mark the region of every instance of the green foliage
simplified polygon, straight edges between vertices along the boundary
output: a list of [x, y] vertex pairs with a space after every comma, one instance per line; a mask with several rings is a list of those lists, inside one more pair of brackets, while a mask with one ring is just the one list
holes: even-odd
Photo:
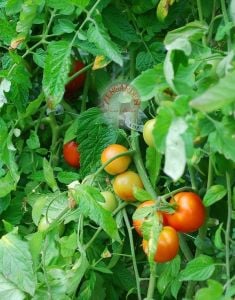
[[[0, 249], [0, 300], [43, 299], [71, 300], [76, 299], [189, 299], [231, 299], [235, 296], [234, 281], [235, 264], [234, 259], [235, 183], [234, 94], [235, 58], [234, 53], [235, 1], [116, 0], [97, 0], [0, 0]], [[199, 231], [180, 235], [180, 251], [172, 261], [162, 264], [153, 262], [163, 221], [156, 217], [156, 209], [172, 214], [176, 207], [167, 203], [177, 192], [192, 190], [198, 194], [207, 210], [207, 219]], [[137, 202], [125, 202], [117, 197], [118, 206], [111, 214], [98, 203], [103, 201], [102, 191], [113, 191], [113, 177], [103, 170], [100, 155], [109, 144], [122, 144], [132, 151], [132, 162], [128, 169], [138, 172], [145, 187], [132, 190], [137, 201], [155, 200], [157, 205], [136, 212]], [[81, 167], [75, 169], [65, 162], [62, 145], [70, 141], [77, 141]], [[156, 119], [153, 135], [154, 146], [148, 148], [142, 137], [141, 131], [147, 119]], [[148, 258], [142, 250], [142, 239], [133, 230], [131, 220], [148, 219], [142, 225], [143, 238], [149, 240]], [[115, 83], [129, 84], [128, 89], [120, 93], [108, 87], [115, 87]], [[86, 67], [73, 75], [74, 61], [82, 61]], [[106, 110], [106, 103], [112, 100], [117, 102], [117, 112]], [[138, 114], [132, 111], [126, 102], [134, 100]], [[73, 89], [71, 93], [68, 83], [72, 77]]]

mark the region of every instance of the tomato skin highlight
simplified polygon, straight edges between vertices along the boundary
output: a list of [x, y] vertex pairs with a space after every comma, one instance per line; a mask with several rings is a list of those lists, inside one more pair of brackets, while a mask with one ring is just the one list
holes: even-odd
[[[72, 98], [83, 86], [86, 78], [86, 74], [84, 73], [81, 74], [69, 82], [65, 87], [65, 97], [70, 98]], [[69, 76], [71, 76], [85, 67], [85, 66], [82, 61], [76, 60], [72, 63], [72, 68], [69, 74]]]
[[169, 225], [170, 226], [174, 227], [177, 231], [182, 232], [193, 232], [197, 230], [202, 226], [205, 221], [206, 215], [206, 211], [201, 199], [198, 195], [192, 192], [181, 192], [177, 194], [170, 200], [170, 204], [176, 205], [176, 209], [175, 213], [171, 214], [164, 213]]
[[129, 201], [131, 202], [136, 201], [136, 200], [133, 193], [134, 193], [134, 189], [135, 187], [139, 188], [143, 188], [143, 184], [138, 174], [132, 171], [127, 171], [123, 173], [116, 176], [113, 182], [113, 187], [115, 194], [125, 201]]
[[80, 154], [78, 151], [78, 146], [79, 146], [75, 141], [71, 141], [65, 144], [64, 144], [63, 148], [63, 152], [64, 160], [71, 166], [75, 168], [79, 168], [80, 166]]
[[[142, 236], [141, 226], [142, 226], [145, 220], [147, 220], [147, 218], [142, 218], [144, 219], [133, 219], [133, 226], [138, 234], [141, 236]], [[155, 201], [153, 200], [149, 200], [142, 203], [138, 206], [136, 210], [140, 210], [144, 208], [145, 207], [150, 207], [155, 205]], [[163, 214], [159, 211], [157, 212], [156, 210], [156, 214], [162, 224], [166, 225], [166, 221]]]
[[156, 121], [155, 119], [150, 119], [152, 120], [148, 120], [144, 125], [143, 130], [143, 138], [145, 142], [147, 145], [152, 147], [154, 146], [154, 142], [153, 131]]
[[100, 205], [107, 210], [111, 212], [115, 210], [117, 208], [118, 204], [117, 200], [114, 195], [111, 191], [105, 191], [101, 192], [101, 193], [105, 200], [105, 202], [99, 202]]
[[[125, 172], [129, 166], [131, 162], [131, 157], [127, 155], [118, 158], [113, 161], [104, 168], [107, 173], [111, 175], [116, 175]], [[101, 155], [101, 160], [102, 164], [104, 164], [110, 159], [121, 153], [128, 151], [129, 150], [125, 147], [121, 145], [117, 144], [112, 144], [110, 145], [104, 149]]]
[[[173, 259], [177, 254], [179, 250], [179, 238], [177, 233], [175, 229], [169, 226], [165, 226], [160, 233], [158, 241], [157, 250], [154, 257], [154, 261], [157, 262], [161, 263], [169, 261]], [[143, 244], [142, 244], [144, 252], [148, 255], [148, 242], [147, 240], [143, 240]]]

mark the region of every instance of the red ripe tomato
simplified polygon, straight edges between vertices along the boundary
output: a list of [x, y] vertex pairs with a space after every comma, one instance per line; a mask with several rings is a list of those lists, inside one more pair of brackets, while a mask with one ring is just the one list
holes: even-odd
[[205, 208], [200, 197], [196, 194], [192, 192], [180, 192], [173, 197], [170, 201], [171, 204], [176, 205], [176, 210], [174, 214], [169, 214], [165, 213], [166, 218], [169, 226], [174, 227], [177, 231], [184, 232], [192, 232], [198, 230], [203, 224], [205, 220], [206, 214]]
[[[71, 98], [83, 87], [85, 80], [86, 76], [85, 73], [82, 73], [82, 74], [78, 76], [67, 84], [65, 87], [65, 97], [67, 98]], [[72, 65], [72, 68], [70, 73], [69, 76], [71, 76], [85, 67], [85, 65], [80, 61], [74, 61]]]
[[[179, 250], [179, 240], [178, 235], [175, 229], [169, 226], [165, 226], [160, 233], [158, 241], [157, 250], [154, 257], [154, 261], [162, 263], [165, 262], [172, 260], [177, 254]], [[148, 241], [144, 240], [143, 239], [143, 244], [142, 244], [144, 252], [148, 255]]]
[[[145, 217], [137, 219], [133, 219], [133, 226], [139, 235], [142, 236], [142, 233], [141, 228], [145, 220], [146, 221], [148, 218], [148, 216]], [[142, 209], [146, 207], [150, 207], [155, 205], [155, 201], [151, 200], [149, 200], [142, 203], [137, 207], [136, 212], [140, 212], [140, 214]], [[164, 215], [160, 212], [159, 211], [155, 213], [160, 220], [160, 222], [166, 225], [164, 218]]]
[[75, 141], [71, 141], [63, 145], [63, 153], [65, 161], [71, 166], [75, 168], [79, 168], [80, 166], [80, 154], [78, 151], [78, 145]]
[[[105, 171], [110, 174], [113, 175], [119, 174], [122, 173], [127, 170], [127, 169], [131, 162], [131, 157], [127, 155], [126, 156], [122, 156], [114, 160], [105, 167]], [[117, 155], [127, 151], [129, 150], [125, 147], [121, 145], [117, 144], [112, 144], [105, 148], [101, 155], [101, 160], [102, 164], [104, 164], [109, 160]]]
[[143, 188], [143, 184], [138, 174], [132, 171], [127, 171], [123, 173], [116, 176], [113, 182], [113, 187], [115, 194], [119, 196], [122, 200], [127, 201], [134, 201], [136, 200], [134, 196], [134, 189], [135, 187], [139, 188]]

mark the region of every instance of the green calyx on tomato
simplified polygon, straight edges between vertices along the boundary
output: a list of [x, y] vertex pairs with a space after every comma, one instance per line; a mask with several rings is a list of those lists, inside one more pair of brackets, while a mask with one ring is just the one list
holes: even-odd
[[75, 168], [79, 168], [80, 166], [80, 154], [78, 150], [78, 146], [79, 146], [75, 141], [71, 141], [65, 144], [64, 143], [63, 150], [63, 155], [66, 162], [71, 166]]
[[143, 188], [143, 184], [139, 175], [136, 173], [132, 171], [127, 171], [123, 173], [116, 176], [113, 182], [113, 187], [115, 194], [125, 201], [136, 201], [136, 199], [134, 196], [134, 189], [137, 188]]
[[183, 232], [192, 232], [198, 230], [202, 226], [205, 221], [206, 215], [206, 211], [201, 199], [198, 195], [192, 192], [180, 192], [173, 196], [169, 203], [175, 206], [175, 213], [171, 214], [164, 213], [166, 219], [169, 225], [173, 227], [178, 231]]
[[[149, 200], [140, 204], [133, 215], [133, 226], [138, 234], [141, 236], [143, 235], [142, 232], [142, 226], [144, 222], [148, 222], [149, 216], [150, 216], [155, 205], [155, 201], [153, 200]], [[163, 223], [165, 226], [166, 224], [165, 219], [163, 214], [159, 211], [155, 211], [156, 219], [157, 217], [158, 222]]]
[[143, 130], [143, 136], [145, 143], [149, 146], [153, 147], [154, 145], [154, 140], [153, 131], [156, 121], [155, 119], [150, 119], [152, 120], [148, 120], [144, 125]]
[[101, 194], [103, 197], [105, 201], [103, 202], [99, 202], [100, 205], [105, 209], [111, 212], [115, 210], [117, 208], [118, 204], [117, 200], [113, 193], [110, 191], [105, 191], [101, 192]]
[[[179, 250], [179, 238], [177, 233], [175, 229], [169, 226], [164, 226], [160, 232], [156, 247], [157, 249], [154, 256], [154, 261], [157, 262], [161, 263], [169, 261], [173, 259], [177, 254]], [[144, 252], [148, 255], [149, 251], [149, 243], [147, 240], [143, 240], [142, 244]]]
[[[114, 175], [122, 173], [127, 170], [131, 162], [131, 157], [127, 155], [125, 155], [115, 159], [111, 162], [104, 168], [107, 173], [111, 175]], [[101, 155], [101, 162], [103, 165], [111, 159], [118, 155], [128, 151], [129, 150], [125, 147], [119, 144], [112, 144], [110, 145], [104, 149]]]

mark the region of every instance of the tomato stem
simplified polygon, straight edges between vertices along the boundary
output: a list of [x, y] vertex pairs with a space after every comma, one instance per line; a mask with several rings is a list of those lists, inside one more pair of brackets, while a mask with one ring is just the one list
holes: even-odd
[[127, 214], [125, 207], [123, 210], [123, 215], [126, 226], [128, 233], [130, 244], [131, 253], [132, 257], [133, 265], [135, 276], [136, 282], [137, 294], [138, 300], [141, 300], [141, 295], [140, 282], [140, 278], [139, 274], [136, 260], [134, 244], [132, 232], [129, 220]]
[[[207, 186], [207, 190], [210, 188], [213, 182], [213, 167], [211, 155], [209, 155], [208, 168]], [[199, 229], [199, 231], [198, 235], [201, 240], [204, 240], [206, 236], [208, 224], [207, 220], [208, 220], [209, 216], [209, 208], [207, 208], [207, 218], [205, 221], [204, 225]], [[190, 281], [188, 284], [186, 293], [186, 297], [191, 298], [193, 298], [192, 297], [194, 293], [194, 289], [196, 282], [194, 282]], [[201, 254], [201, 250], [197, 248], [195, 253], [195, 257], [197, 257]]]
[[192, 188], [193, 190], [197, 190], [197, 185], [195, 177], [195, 171], [192, 165], [188, 164], [188, 169], [190, 177]]
[[179, 235], [180, 244], [180, 248], [184, 255], [187, 260], [189, 261], [193, 259], [193, 255], [187, 243], [183, 234], [181, 232]]
[[170, 197], [172, 197], [176, 194], [180, 192], [192, 190], [195, 190], [191, 187], [187, 186], [185, 187], [183, 187], [170, 192], [171, 193], [168, 193], [158, 197], [159, 200], [165, 200]]
[[152, 199], [157, 199], [157, 195], [149, 179], [145, 169], [141, 155], [139, 144], [138, 136], [135, 131], [132, 131], [131, 140], [131, 144], [132, 148], [135, 152], [133, 158], [139, 175], [147, 192], [154, 198]]
[[155, 266], [151, 268], [150, 276], [149, 281], [147, 296], [148, 297], [144, 299], [147, 300], [153, 300], [156, 280], [156, 265], [153, 265]]
[[89, 69], [86, 75], [86, 78], [84, 86], [82, 98], [81, 109], [81, 113], [85, 111], [86, 109], [86, 104], [88, 96], [89, 85], [90, 81], [90, 76], [91, 70]]
[[227, 200], [227, 207], [228, 211], [227, 216], [227, 220], [225, 236], [225, 246], [226, 254], [225, 252], [226, 258], [226, 272], [227, 280], [228, 284], [226, 288], [226, 291], [228, 291], [231, 285], [230, 282], [230, 240], [231, 221], [232, 215], [232, 198], [231, 185], [231, 181], [230, 176], [228, 172], [226, 172], [226, 176], [227, 192], [228, 193]]
[[90, 70], [93, 65], [93, 62], [91, 63], [75, 73], [73, 75], [69, 77], [66, 83], [67, 84], [71, 81], [78, 77], [78, 76], [82, 74], [88, 70]]

